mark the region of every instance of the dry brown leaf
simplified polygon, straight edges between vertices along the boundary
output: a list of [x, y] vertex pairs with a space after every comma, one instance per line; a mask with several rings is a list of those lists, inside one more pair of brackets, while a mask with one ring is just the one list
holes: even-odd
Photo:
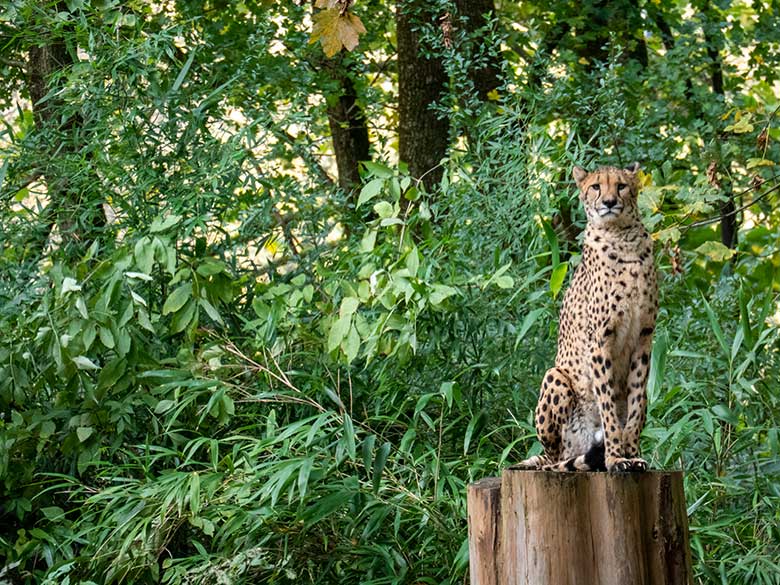
[[710, 185], [716, 188], [720, 189], [721, 185], [718, 178], [717, 165], [717, 161], [711, 161], [707, 168], [706, 173], [707, 179]]
[[356, 48], [359, 42], [359, 35], [365, 33], [366, 29], [358, 17], [350, 13], [341, 14], [339, 8], [330, 8], [316, 13], [313, 17], [314, 23], [310, 43], [320, 40], [324, 52], [327, 57], [334, 57], [343, 47], [350, 51]]
[[768, 145], [769, 138], [768, 133], [768, 129], [764, 128], [758, 136], [757, 139], [757, 148], [762, 151], [765, 151]]
[[356, 15], [347, 12], [344, 16], [340, 17], [340, 28], [339, 26], [340, 39], [345, 48], [350, 51], [356, 48], [359, 42], [359, 34], [364, 34], [366, 30], [361, 21]]
[[333, 8], [337, 5], [339, 0], [316, 0], [315, 5], [316, 8], [327, 9]]

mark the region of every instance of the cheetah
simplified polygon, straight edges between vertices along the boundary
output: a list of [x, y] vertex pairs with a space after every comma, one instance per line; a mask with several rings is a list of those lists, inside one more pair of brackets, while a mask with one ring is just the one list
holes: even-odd
[[565, 296], [560, 316], [557, 354], [554, 366], [545, 373], [535, 414], [535, 424], [538, 437], [544, 448], [543, 454], [526, 459], [518, 467], [527, 469], [625, 471], [645, 471], [648, 465], [639, 456], [639, 438], [646, 419], [646, 385], [658, 304], [657, 280], [652, 241], [641, 221], [637, 203], [639, 163], [634, 163], [626, 168], [603, 167], [591, 172], [575, 166], [573, 174], [587, 217], [582, 256]]

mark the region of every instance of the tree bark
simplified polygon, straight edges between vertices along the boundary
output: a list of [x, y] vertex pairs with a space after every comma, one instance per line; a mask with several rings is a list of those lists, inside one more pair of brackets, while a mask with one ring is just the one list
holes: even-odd
[[398, 127], [400, 160], [408, 165], [411, 176], [420, 179], [428, 191], [440, 182], [443, 170], [439, 165], [447, 150], [449, 138], [449, 120], [431, 108], [442, 99], [448, 79], [441, 58], [433, 55], [421, 46], [418, 24], [424, 22], [438, 22], [441, 16], [421, 0], [398, 0], [396, 16], [397, 33], [398, 89], [399, 123]]
[[469, 485], [467, 493], [468, 511], [470, 571], [472, 585], [501, 585], [500, 548], [501, 478], [491, 477]]
[[350, 193], [354, 192], [360, 183], [359, 163], [369, 159], [369, 135], [365, 116], [357, 100], [357, 95], [354, 82], [351, 76], [352, 72], [345, 62], [343, 56], [339, 55], [331, 68], [331, 75], [338, 84], [340, 94], [328, 97], [327, 113], [338, 170], [338, 181], [341, 188]]
[[[531, 585], [690, 585], [692, 581], [686, 509], [681, 472], [657, 471], [633, 474], [538, 472], [509, 469], [504, 470], [500, 488], [486, 488], [476, 484], [469, 487], [470, 550], [477, 550], [477, 556], [472, 558], [471, 585], [493, 584], [494, 566], [500, 567], [500, 583]], [[498, 530], [496, 539], [485, 538], [494, 528]], [[488, 542], [496, 542], [491, 556]], [[500, 506], [492, 504], [498, 498]]]
[[[725, 93], [722, 58], [720, 54], [723, 43], [722, 34], [719, 29], [719, 24], [714, 21], [712, 11], [708, 3], [705, 7], [704, 15], [705, 19], [704, 28], [705, 41], [710, 64], [711, 86], [712, 92], [722, 100], [725, 100]], [[737, 248], [738, 220], [731, 181], [724, 178], [721, 182], [722, 190], [726, 198], [720, 205], [720, 223], [722, 244], [729, 248]], [[722, 176], [727, 174], [722, 172], [721, 161], [718, 159], [716, 172]]]
[[[65, 248], [76, 243], [76, 252], [80, 253], [90, 246], [94, 238], [94, 230], [102, 229], [107, 222], [101, 202], [87, 201], [87, 209], [82, 204], [82, 193], [70, 185], [70, 178], [67, 173], [63, 173], [63, 159], [81, 151], [84, 120], [80, 114], [76, 113], [63, 119], [65, 103], [55, 92], [47, 101], [42, 100], [60, 83], [59, 75], [74, 63], [75, 48], [69, 51], [63, 32], [70, 32], [67, 26], [56, 33], [49, 30], [42, 30], [40, 35], [47, 39], [44, 44], [34, 44], [28, 49], [27, 78], [27, 87], [32, 103], [32, 112], [36, 130], [42, 137], [42, 146], [45, 152], [39, 171], [46, 181], [49, 204], [43, 216], [44, 229], [39, 239], [33, 246], [37, 254], [42, 253], [54, 225], [58, 226]], [[57, 2], [52, 8], [60, 12], [68, 10], [64, 2]], [[88, 152], [84, 158], [91, 158]]]

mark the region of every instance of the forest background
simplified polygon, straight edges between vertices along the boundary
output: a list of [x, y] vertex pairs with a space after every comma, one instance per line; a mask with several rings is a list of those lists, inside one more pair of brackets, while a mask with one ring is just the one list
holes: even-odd
[[662, 276], [661, 305], [648, 388], [650, 404], [642, 451], [654, 467], [684, 467], [696, 583], [780, 584], [780, 436], [778, 268], [780, 261], [780, 128], [780, 3], [774, 1], [588, 1], [414, 0], [221, 1], [5, 0], [0, 11], [0, 331], [0, 583], [463, 583], [467, 574], [465, 487], [538, 450], [531, 418], [542, 373], [553, 360], [561, 291], [576, 264], [584, 220], [570, 176], [571, 165], [643, 163], [640, 204]]

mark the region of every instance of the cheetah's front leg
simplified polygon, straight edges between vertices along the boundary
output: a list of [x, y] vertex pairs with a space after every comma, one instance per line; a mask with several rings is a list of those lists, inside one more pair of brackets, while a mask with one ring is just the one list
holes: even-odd
[[569, 376], [562, 369], [555, 367], [548, 370], [545, 375], [535, 413], [535, 424], [538, 438], [544, 448], [544, 453], [527, 459], [520, 463], [517, 467], [529, 469], [539, 469], [559, 461], [561, 453], [562, 433], [562, 427], [569, 419], [573, 410], [574, 394]]
[[638, 346], [631, 355], [630, 367], [627, 382], [628, 389], [627, 400], [627, 419], [623, 435], [625, 456], [635, 462], [637, 466], [646, 466], [646, 462], [639, 458], [639, 438], [645, 422], [647, 405], [646, 386], [649, 370], [649, 363], [652, 346], [652, 340], [654, 328], [652, 323], [642, 323]]
[[607, 321], [600, 329], [597, 335], [598, 345], [592, 352], [592, 371], [593, 389], [598, 402], [601, 420], [604, 431], [605, 463], [607, 471], [642, 471], [647, 468], [645, 462], [634, 458], [625, 458], [624, 453], [624, 431], [623, 426], [617, 414], [616, 404], [617, 398], [612, 360], [614, 344], [614, 326]]

